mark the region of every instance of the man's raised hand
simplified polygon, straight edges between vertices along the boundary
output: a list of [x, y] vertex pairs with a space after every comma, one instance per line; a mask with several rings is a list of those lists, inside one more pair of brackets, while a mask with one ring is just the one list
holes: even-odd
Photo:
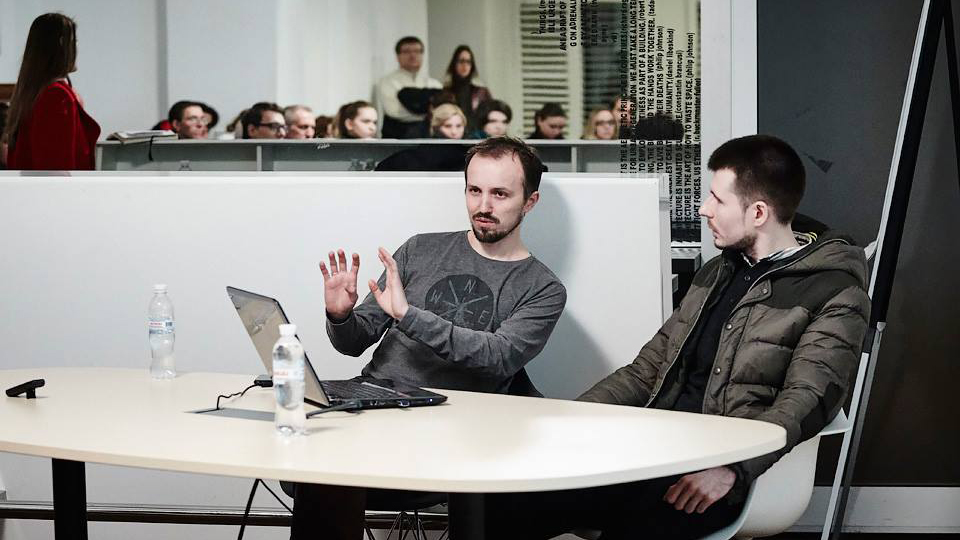
[[381, 247], [378, 250], [378, 255], [385, 268], [386, 273], [384, 290], [380, 290], [376, 281], [369, 280], [368, 285], [378, 304], [385, 313], [398, 321], [403, 318], [409, 308], [396, 262], [388, 251]]
[[334, 319], [342, 320], [348, 317], [356, 303], [358, 298], [357, 289], [357, 277], [360, 263], [359, 254], [352, 253], [352, 267], [348, 268], [346, 257], [344, 250], [340, 248], [335, 256], [333, 251], [328, 253], [330, 267], [329, 271], [322, 260], [319, 264], [324, 281], [324, 298], [327, 313]]

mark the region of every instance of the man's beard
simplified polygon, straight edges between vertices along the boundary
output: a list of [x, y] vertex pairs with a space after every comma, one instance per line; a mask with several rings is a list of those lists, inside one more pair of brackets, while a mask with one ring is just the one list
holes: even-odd
[[752, 249], [757, 241], [757, 234], [745, 234], [742, 238], [730, 245], [724, 247], [723, 249], [728, 249], [745, 253]]
[[[496, 243], [509, 235], [519, 226], [523, 219], [523, 213], [513, 226], [507, 230], [486, 230], [478, 229], [475, 221], [471, 220], [471, 224], [474, 235], [479, 242], [486, 243]], [[488, 219], [495, 220], [496, 218], [489, 214], [478, 213], [473, 216], [474, 220], [479, 217], [483, 217]], [[493, 224], [499, 224], [498, 220]]]

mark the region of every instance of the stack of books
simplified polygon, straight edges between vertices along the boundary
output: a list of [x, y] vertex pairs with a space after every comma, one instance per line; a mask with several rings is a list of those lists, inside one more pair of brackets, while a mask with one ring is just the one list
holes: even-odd
[[106, 140], [114, 140], [118, 141], [122, 144], [143, 142], [147, 142], [151, 140], [173, 140], [177, 139], [177, 134], [169, 130], [144, 130], [140, 131], [121, 131], [110, 134]]

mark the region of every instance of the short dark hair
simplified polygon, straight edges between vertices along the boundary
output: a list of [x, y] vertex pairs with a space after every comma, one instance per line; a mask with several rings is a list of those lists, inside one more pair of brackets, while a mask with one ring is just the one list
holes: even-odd
[[203, 102], [198, 102], [202, 109], [205, 114], [209, 114], [211, 117], [211, 121], [207, 126], [210, 130], [218, 124], [219, 120], [219, 114], [215, 109]]
[[744, 205], [756, 200], [763, 200], [771, 206], [778, 222], [785, 225], [792, 221], [804, 193], [805, 185], [805, 169], [799, 156], [789, 144], [778, 138], [768, 135], [751, 135], [726, 141], [712, 153], [708, 161], [708, 168], [712, 171], [728, 169], [735, 173], [734, 190]]
[[556, 103], [545, 103], [535, 114], [535, 120], [542, 120], [546, 118], [560, 116], [567, 117], [567, 115], [563, 109], [562, 106]]
[[202, 107], [202, 105], [198, 102], [186, 100], [182, 100], [173, 104], [169, 110], [167, 119], [171, 124], [175, 121], [182, 122], [185, 109], [192, 106]]
[[412, 36], [406, 36], [397, 41], [395, 48], [395, 53], [400, 54], [401, 47], [404, 45], [413, 44], [419, 44], [423, 50], [424, 46], [423, 43], [418, 37]]
[[476, 116], [482, 130], [483, 125], [488, 122], [488, 117], [489, 113], [496, 111], [503, 113], [506, 117], [507, 124], [512, 120], [512, 111], [509, 105], [503, 101], [496, 99], [490, 99], [480, 103], [476, 110]]
[[248, 132], [248, 126], [259, 126], [262, 120], [262, 113], [266, 111], [273, 111], [282, 114], [282, 109], [276, 103], [268, 102], [258, 102], [249, 108], [243, 115], [241, 119], [243, 136], [242, 138], [246, 139], [250, 138]]
[[468, 180], [467, 171], [470, 163], [474, 156], [479, 156], [499, 159], [508, 156], [515, 156], [519, 161], [523, 170], [524, 198], [529, 198], [534, 192], [538, 191], [544, 167], [536, 151], [531, 147], [518, 138], [506, 137], [497, 137], [487, 139], [471, 147], [467, 152], [464, 168], [465, 181]]

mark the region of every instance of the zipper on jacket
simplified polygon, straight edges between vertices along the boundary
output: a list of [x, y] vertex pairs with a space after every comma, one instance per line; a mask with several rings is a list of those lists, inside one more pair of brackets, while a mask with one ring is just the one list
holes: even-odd
[[[684, 337], [673, 359], [664, 374], [664, 376], [657, 384], [644, 407], [649, 407], [657, 396], [668, 373], [672, 370], [690, 335], [696, 327], [703, 312], [704, 307], [709, 301], [713, 291], [718, 283], [720, 275], [718, 270], [717, 275], [697, 313], [692, 325]], [[722, 269], [727, 266], [726, 261], [723, 261]]]
[[[832, 239], [824, 242], [803, 256], [785, 265], [768, 270], [752, 283], [744, 295], [744, 299], [755, 286], [772, 273], [788, 268], [812, 255], [816, 250], [821, 248], [826, 245], [837, 242], [849, 243], [842, 239]], [[725, 322], [724, 327], [729, 323], [730, 317], [739, 309], [745, 305], [742, 299], [733, 309]], [[716, 369], [711, 369], [708, 375], [708, 378], [704, 388], [704, 392], [709, 387]], [[716, 362], [719, 355], [719, 342], [718, 349], [711, 367], [716, 366]], [[701, 413], [704, 413], [705, 401], [704, 396], [704, 402], [701, 406]], [[721, 413], [726, 412], [722, 410]]]

